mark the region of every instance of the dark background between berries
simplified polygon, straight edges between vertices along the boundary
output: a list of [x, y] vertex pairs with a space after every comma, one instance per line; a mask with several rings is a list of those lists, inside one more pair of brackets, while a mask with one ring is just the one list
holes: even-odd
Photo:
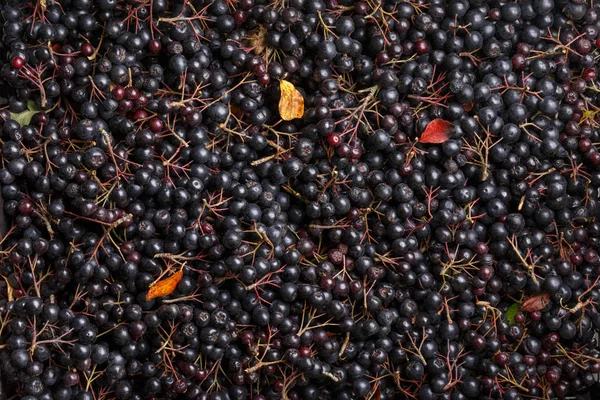
[[[585, 0], [361, 0], [30, 0], [0, 1], [0, 139], [2, 158], [0, 177], [2, 250], [0, 259], [0, 399], [52, 400], [147, 399], [384, 399], [453, 399], [598, 398], [600, 306], [600, 231], [599, 210], [600, 168], [599, 5]], [[291, 122], [279, 119], [279, 80], [291, 82], [304, 97], [304, 116]], [[149, 286], [181, 269], [184, 275], [170, 295], [146, 301]]]

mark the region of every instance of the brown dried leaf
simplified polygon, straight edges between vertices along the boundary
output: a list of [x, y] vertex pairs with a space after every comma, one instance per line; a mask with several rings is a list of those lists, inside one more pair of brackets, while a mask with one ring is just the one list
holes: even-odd
[[423, 143], [436, 144], [444, 143], [446, 141], [450, 138], [452, 124], [445, 120], [439, 118], [434, 120], [429, 123], [419, 139], [419, 142]]
[[266, 47], [266, 39], [265, 41], [267, 30], [260, 24], [253, 32], [253, 34], [247, 37], [246, 40], [247, 45], [254, 48], [254, 52], [258, 55], [262, 54]]
[[166, 296], [172, 293], [175, 289], [178, 283], [181, 279], [183, 275], [183, 269], [180, 269], [179, 271], [167, 278], [163, 279], [159, 281], [149, 289], [148, 293], [146, 297], [146, 302], [157, 297], [161, 297]]
[[230, 108], [231, 114], [240, 119], [244, 117], [244, 112], [239, 108], [233, 105], [230, 105]]
[[526, 312], [530, 312], [539, 311], [543, 309], [549, 302], [550, 297], [548, 293], [542, 293], [544, 294], [537, 295], [530, 298], [523, 302], [520, 307], [521, 311]]
[[285, 80], [280, 80], [280, 89], [281, 95], [279, 103], [279, 113], [283, 120], [289, 121], [303, 116], [304, 112], [304, 100], [302, 96], [292, 83]]
[[468, 112], [472, 110], [474, 108], [475, 102], [476, 101], [472, 101], [466, 104], [463, 104], [463, 107], [464, 111]]

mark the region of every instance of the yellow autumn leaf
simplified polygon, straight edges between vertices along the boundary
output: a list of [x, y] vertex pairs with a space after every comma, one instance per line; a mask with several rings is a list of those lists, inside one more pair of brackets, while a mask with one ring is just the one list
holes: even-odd
[[175, 289], [178, 283], [181, 279], [183, 275], [183, 269], [180, 269], [179, 271], [167, 278], [163, 279], [159, 281], [149, 289], [148, 293], [146, 297], [146, 302], [157, 297], [161, 297], [166, 296], [172, 293]]
[[281, 95], [279, 103], [279, 112], [282, 119], [288, 121], [302, 117], [304, 113], [304, 100], [302, 96], [292, 83], [285, 80], [280, 80], [280, 91]]

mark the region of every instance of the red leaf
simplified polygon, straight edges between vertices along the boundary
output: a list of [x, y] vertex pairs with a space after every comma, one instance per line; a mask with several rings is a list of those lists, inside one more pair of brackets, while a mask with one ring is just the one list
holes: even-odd
[[371, 396], [371, 400], [380, 400], [381, 398], [381, 390], [379, 384], [377, 384], [377, 386], [374, 392], [372, 398]]
[[424, 143], [437, 144], [446, 142], [450, 137], [452, 124], [446, 120], [440, 119], [435, 119], [428, 124], [425, 130], [420, 137], [419, 142]]

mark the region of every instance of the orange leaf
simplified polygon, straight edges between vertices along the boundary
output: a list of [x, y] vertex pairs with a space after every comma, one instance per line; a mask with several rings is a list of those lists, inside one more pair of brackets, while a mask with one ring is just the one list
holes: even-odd
[[420, 137], [419, 142], [424, 143], [437, 144], [446, 142], [450, 137], [452, 124], [446, 120], [440, 119], [435, 119], [428, 124], [425, 130]]
[[183, 269], [181, 269], [169, 277], [159, 281], [149, 289], [148, 293], [146, 297], [146, 301], [159, 297], [166, 296], [172, 293], [175, 289], [178, 283], [181, 279], [183, 275]]
[[548, 293], [542, 293], [544, 294], [534, 296], [526, 300], [520, 307], [521, 311], [526, 312], [530, 312], [539, 311], [543, 309], [549, 302], [549, 297], [550, 297]]
[[303, 116], [304, 112], [304, 100], [302, 96], [292, 83], [285, 80], [280, 80], [280, 89], [281, 95], [279, 103], [279, 113], [283, 120], [289, 121]]

